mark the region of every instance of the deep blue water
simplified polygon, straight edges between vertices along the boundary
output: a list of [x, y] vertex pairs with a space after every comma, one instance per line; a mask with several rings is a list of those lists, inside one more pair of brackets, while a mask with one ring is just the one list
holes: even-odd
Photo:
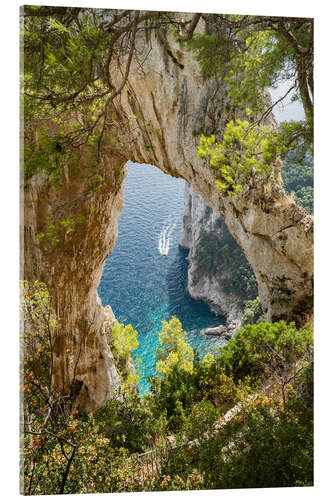
[[[200, 329], [224, 323], [226, 318], [216, 316], [204, 303], [192, 300], [186, 291], [187, 273], [187, 251], [178, 246], [182, 228], [184, 181], [170, 177], [151, 165], [129, 164], [125, 187], [125, 196], [124, 207], [119, 220], [119, 232], [115, 247], [111, 255], [107, 259], [98, 292], [104, 305], [110, 304], [118, 321], [125, 324], [130, 323], [139, 333], [138, 338], [140, 345], [134, 354], [143, 361], [139, 367], [140, 383], [140, 393], [149, 390], [148, 376], [155, 374], [155, 352], [158, 345], [158, 336], [163, 320], [169, 321], [173, 315], [177, 316], [188, 333], [187, 340], [193, 347], [197, 348], [201, 356], [209, 352], [214, 352], [219, 345], [223, 345], [224, 340], [217, 337], [208, 337], [200, 334]], [[162, 255], [163, 250], [168, 251], [167, 255]]]

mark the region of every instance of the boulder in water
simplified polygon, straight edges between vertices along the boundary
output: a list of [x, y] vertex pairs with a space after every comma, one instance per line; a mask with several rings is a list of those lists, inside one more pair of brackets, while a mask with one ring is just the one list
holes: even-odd
[[207, 335], [215, 335], [224, 337], [229, 339], [230, 338], [232, 337], [232, 332], [228, 330], [226, 326], [224, 325], [220, 325], [216, 327], [212, 327], [201, 330], [201, 333]]

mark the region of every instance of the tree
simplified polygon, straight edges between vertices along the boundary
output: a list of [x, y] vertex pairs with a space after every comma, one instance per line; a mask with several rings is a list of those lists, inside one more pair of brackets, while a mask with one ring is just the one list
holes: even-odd
[[[202, 136], [198, 151], [199, 157], [208, 158], [212, 167], [216, 169], [220, 175], [216, 186], [228, 194], [234, 194], [242, 190], [242, 186], [249, 181], [250, 175], [260, 175], [270, 173], [275, 162], [292, 150], [297, 150], [302, 159], [309, 149], [313, 150], [313, 98], [314, 94], [313, 73], [313, 19], [222, 15], [203, 16], [210, 29], [210, 34], [196, 34], [187, 45], [194, 51], [206, 74], [218, 78], [223, 78], [228, 86], [229, 97], [236, 107], [238, 114], [241, 110], [249, 122], [228, 122], [226, 131], [216, 131], [220, 138]], [[269, 115], [276, 105], [291, 97], [301, 102], [306, 116], [305, 120], [281, 123], [278, 130]], [[276, 87], [282, 82], [286, 82], [288, 89], [283, 96], [270, 105], [267, 88]]]
[[[21, 366], [22, 394], [22, 443], [24, 458], [22, 462], [23, 474], [22, 490], [26, 495], [45, 494], [108, 492], [113, 488], [122, 488], [129, 483], [131, 464], [127, 462], [129, 448], [139, 444], [144, 425], [138, 417], [140, 432], [136, 442], [133, 436], [129, 436], [125, 448], [122, 438], [123, 430], [119, 425], [117, 417], [129, 409], [125, 397], [121, 402], [111, 401], [111, 413], [107, 407], [95, 416], [93, 412], [79, 412], [75, 405], [75, 383], [69, 392], [54, 389], [52, 384], [53, 350], [56, 328], [58, 319], [51, 306], [51, 298], [45, 283], [35, 281], [32, 285], [25, 281], [21, 283], [22, 348], [23, 357]], [[121, 463], [122, 474], [114, 475], [110, 469], [110, 459], [115, 467]], [[144, 404], [138, 405], [137, 412], [147, 420], [146, 414], [150, 414]], [[70, 351], [68, 352], [68, 363], [72, 363]], [[139, 396], [129, 395], [134, 399]], [[108, 435], [105, 429], [107, 423]]]
[[183, 329], [179, 319], [173, 316], [169, 323], [164, 321], [162, 325], [162, 330], [159, 334], [159, 343], [163, 346], [156, 351], [156, 357], [158, 361], [156, 367], [157, 371], [165, 377], [173, 370], [183, 370], [187, 372], [192, 372], [193, 366], [194, 352], [190, 345], [185, 342], [186, 333]]
[[[70, 159], [75, 160], [75, 149], [83, 145], [97, 152], [95, 158], [99, 159], [102, 149], [107, 145], [117, 121], [112, 102], [124, 90], [131, 68], [133, 58], [141, 58], [136, 46], [137, 37], [144, 33], [148, 41], [153, 31], [173, 30], [181, 49], [193, 49], [207, 76], [225, 79], [229, 90], [229, 96], [238, 110], [248, 117], [249, 123], [239, 132], [240, 123], [230, 123], [222, 143], [223, 148], [229, 150], [222, 160], [217, 143], [206, 145], [206, 158], [211, 151], [211, 165], [220, 172], [219, 188], [230, 194], [240, 190], [247, 177], [249, 166], [256, 173], [267, 173], [267, 167], [272, 165], [276, 157], [297, 146], [303, 148], [312, 144], [313, 111], [313, 19], [223, 15], [195, 14], [183, 17], [176, 13], [166, 12], [26, 6], [23, 10], [22, 32], [24, 47], [24, 66], [23, 83], [25, 130], [25, 171], [27, 179], [40, 169], [48, 171], [52, 178], [59, 182], [61, 166]], [[307, 119], [302, 122], [282, 124], [279, 133], [273, 127], [268, 131], [266, 121], [275, 104], [268, 105], [266, 88], [281, 81], [292, 82], [282, 100], [293, 93], [293, 98], [301, 100]], [[112, 67], [124, 67], [122, 80], [117, 85], [113, 78]], [[195, 32], [200, 20], [205, 24], [206, 34]], [[217, 141], [224, 131], [216, 131]], [[43, 119], [43, 129], [37, 126]]]
[[284, 376], [287, 369], [295, 368], [295, 361], [303, 357], [307, 359], [307, 365], [312, 354], [313, 334], [309, 326], [297, 330], [294, 323], [287, 324], [283, 321], [272, 323], [260, 323], [255, 325], [247, 324], [240, 330], [236, 334], [220, 352], [219, 362], [223, 371], [227, 376], [232, 377], [235, 382], [246, 379], [254, 384], [261, 378], [272, 374], [272, 373]]
[[199, 158], [208, 159], [213, 169], [217, 171], [218, 177], [216, 184], [219, 189], [227, 194], [234, 195], [241, 191], [243, 186], [250, 181], [250, 178], [256, 175], [268, 177], [270, 175], [273, 162], [282, 151], [277, 142], [273, 141], [269, 139], [274, 132], [273, 127], [261, 126], [257, 128], [251, 128], [249, 122], [238, 119], [234, 122], [233, 120], [227, 123], [221, 142], [216, 142], [215, 134], [207, 138], [202, 134], [198, 151]]
[[[40, 169], [50, 169], [50, 165], [56, 166], [64, 155], [72, 155], [74, 150], [84, 145], [97, 149], [99, 159], [105, 140], [105, 130], [111, 131], [116, 122], [116, 115], [111, 110], [114, 99], [121, 94], [126, 84], [134, 57], [141, 58], [140, 52], [136, 46], [137, 35], [144, 33], [148, 39], [152, 32], [173, 27], [179, 30], [190, 26], [189, 32], [193, 33], [195, 25], [190, 24], [192, 20], [184, 21], [173, 13], [164, 12], [104, 9], [88, 9], [80, 8], [25, 6], [22, 10], [22, 39], [24, 47], [24, 71], [22, 77], [25, 129], [25, 173], [27, 178]], [[113, 80], [114, 68], [119, 66], [124, 68], [122, 80], [117, 84]]]
[[264, 109], [264, 114], [261, 119], [266, 118], [272, 107], [267, 108], [267, 101], [263, 90], [276, 85], [283, 80], [290, 83], [288, 90], [282, 100], [293, 91], [298, 93], [295, 97], [301, 100], [307, 119], [313, 119], [313, 96], [314, 92], [313, 75], [313, 34], [314, 20], [310, 18], [293, 18], [270, 16], [213, 15], [202, 15], [209, 28], [210, 34], [196, 34], [188, 45], [194, 50], [206, 73], [218, 77], [223, 75], [230, 86], [230, 94], [237, 105], [243, 108], [249, 107], [253, 111], [258, 112]]
[[140, 377], [135, 373], [135, 369], [133, 363], [133, 358], [134, 354], [132, 352], [138, 348], [139, 342], [137, 339], [138, 332], [129, 324], [125, 326], [116, 321], [111, 330], [107, 332], [108, 342], [116, 363], [119, 372], [123, 380], [123, 388], [136, 388]]

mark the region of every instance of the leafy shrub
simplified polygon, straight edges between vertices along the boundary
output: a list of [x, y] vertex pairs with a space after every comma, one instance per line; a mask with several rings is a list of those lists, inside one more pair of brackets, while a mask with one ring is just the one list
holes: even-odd
[[139, 380], [139, 378], [131, 361], [136, 361], [133, 352], [138, 348], [139, 344], [137, 337], [138, 333], [130, 324], [126, 325], [115, 322], [111, 330], [112, 331], [107, 331], [107, 336], [109, 345], [115, 360], [118, 371], [122, 378], [124, 389], [136, 386]]
[[162, 346], [162, 348], [157, 348], [156, 353], [157, 363], [156, 368], [159, 373], [165, 376], [173, 370], [175, 369], [187, 372], [191, 372], [193, 369], [193, 359], [194, 355], [193, 350], [190, 345], [185, 342], [185, 337], [187, 333], [183, 330], [180, 321], [174, 315], [168, 324], [165, 320], [162, 325], [162, 330], [159, 334], [159, 342]]
[[278, 403], [271, 402], [269, 407], [260, 407], [246, 419], [242, 432], [236, 432], [232, 427], [229, 431], [233, 436], [233, 446], [223, 448], [223, 453], [216, 456], [215, 469], [215, 476], [210, 487], [217, 488], [247, 488], [270, 487], [313, 486], [313, 414], [312, 409], [305, 409], [301, 402], [294, 400], [283, 411]]
[[306, 209], [309, 213], [313, 213], [314, 203], [314, 196], [313, 179], [314, 175], [313, 160], [309, 152], [304, 158], [300, 158], [295, 154], [289, 153], [286, 157], [282, 171], [282, 176], [286, 192], [294, 194], [294, 199], [296, 203]]
[[245, 326], [247, 324], [256, 324], [260, 322], [264, 322], [265, 320], [261, 306], [260, 299], [261, 298], [257, 297], [253, 300], [247, 301], [245, 304], [245, 306], [242, 318], [242, 326]]
[[260, 323], [257, 325], [247, 325], [236, 334], [221, 351], [219, 362], [223, 371], [236, 382], [249, 377], [250, 382], [255, 383], [259, 376], [267, 375], [267, 367], [274, 364], [276, 368], [283, 369], [302, 356], [311, 346], [313, 341], [312, 332], [306, 327], [300, 330], [297, 330], [294, 323], [287, 324], [283, 321], [272, 323]]
[[223, 135], [222, 142], [216, 142], [215, 134], [208, 137], [201, 135], [200, 143], [198, 149], [198, 157], [204, 159], [208, 159], [212, 167], [216, 172], [218, 176], [216, 183], [217, 188], [223, 192], [230, 195], [234, 195], [242, 191], [243, 187], [253, 175], [260, 175], [268, 177], [272, 170], [272, 164], [280, 152], [277, 143], [269, 136], [273, 136], [273, 128], [266, 126], [250, 127], [249, 122], [237, 119], [227, 123]]

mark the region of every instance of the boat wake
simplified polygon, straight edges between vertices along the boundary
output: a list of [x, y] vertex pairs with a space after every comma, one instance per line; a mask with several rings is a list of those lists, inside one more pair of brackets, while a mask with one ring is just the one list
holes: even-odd
[[159, 236], [158, 243], [158, 249], [161, 255], [168, 255], [172, 238], [171, 237], [173, 231], [176, 225], [176, 223], [172, 224], [170, 224], [165, 227], [163, 227]]

